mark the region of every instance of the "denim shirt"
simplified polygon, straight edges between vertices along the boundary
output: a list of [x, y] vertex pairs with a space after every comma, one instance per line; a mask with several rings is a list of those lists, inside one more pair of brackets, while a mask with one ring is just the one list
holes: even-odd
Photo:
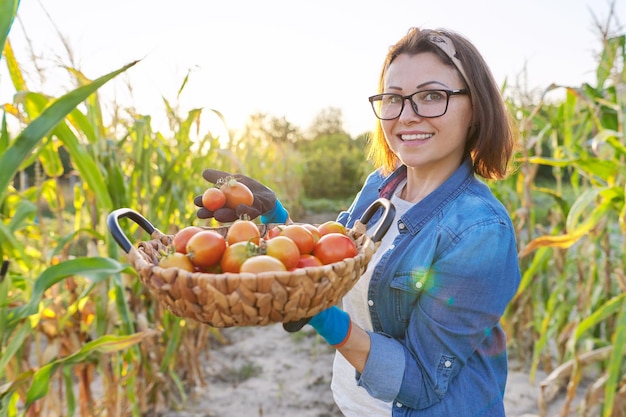
[[[467, 159], [437, 190], [409, 209], [393, 227], [398, 227], [398, 236], [376, 266], [369, 286], [368, 303], [374, 331], [370, 333], [371, 349], [362, 374], [356, 373], [357, 384], [363, 387], [374, 397], [393, 404], [392, 416], [465, 417], [505, 417], [503, 398], [507, 376], [506, 336], [499, 323], [500, 317], [516, 292], [520, 281], [520, 275], [514, 229], [506, 209], [493, 195], [487, 186], [474, 176], [471, 160]], [[406, 167], [402, 166], [385, 179], [377, 171], [370, 175], [349, 210], [340, 214], [338, 220], [350, 228], [369, 205], [379, 197], [389, 198], [406, 175]]]

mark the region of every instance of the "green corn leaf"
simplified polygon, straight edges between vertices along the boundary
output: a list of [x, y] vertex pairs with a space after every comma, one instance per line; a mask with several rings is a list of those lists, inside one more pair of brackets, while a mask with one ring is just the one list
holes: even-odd
[[[2, 355], [0, 355], [0, 380], [4, 377], [6, 367], [9, 362], [23, 345], [23, 344], [26, 339], [33, 331], [28, 321], [26, 321], [13, 332], [2, 325], [4, 332], [10, 331], [10, 341], [3, 350]], [[3, 333], [3, 337], [8, 333]]]
[[155, 330], [148, 330], [126, 336], [106, 335], [85, 344], [77, 352], [51, 362], [45, 365], [35, 372], [32, 383], [26, 395], [26, 402], [25, 407], [27, 408], [35, 401], [43, 397], [47, 394], [51, 378], [59, 367], [77, 364], [84, 362], [92, 353], [110, 353], [125, 350], [146, 338], [154, 336], [159, 333]]
[[81, 229], [74, 230], [62, 237], [57, 241], [57, 245], [50, 251], [49, 257], [51, 258], [60, 253], [65, 249], [67, 245], [76, 239], [81, 235], [85, 235], [91, 238], [98, 240], [104, 240], [104, 236], [96, 230], [89, 228], [79, 228]]
[[613, 147], [618, 153], [622, 155], [626, 155], [626, 146], [621, 141], [623, 138], [623, 134], [617, 131], [609, 129], [603, 129], [593, 138], [593, 142], [594, 141], [601, 143], [606, 143]]
[[2, 119], [2, 121], [0, 129], [0, 154], [4, 152], [8, 147], [9, 146], [10, 138], [8, 130], [7, 122], [6, 118], [7, 114], [6, 112], [3, 112]]
[[29, 370], [20, 374], [15, 377], [10, 381], [4, 385], [0, 385], [0, 400], [4, 400], [6, 396], [11, 394], [17, 391], [17, 388], [28, 383], [32, 378], [35, 371]]
[[137, 60], [119, 69], [99, 78], [92, 83], [78, 88], [57, 99], [22, 131], [0, 158], [0, 203], [4, 200], [5, 194], [21, 163], [50, 131], [60, 122], [78, 105], [111, 79], [135, 65]]
[[120, 272], [134, 273], [134, 270], [127, 264], [123, 264], [111, 258], [95, 257], [85, 257], [83, 258], [71, 259], [52, 266], [45, 270], [35, 281], [29, 303], [13, 309], [9, 309], [8, 320], [9, 325], [10, 325], [37, 312], [39, 303], [45, 291], [53, 285], [70, 276], [81, 276], [89, 279], [94, 282], [99, 282], [113, 276], [117, 276]]
[[[580, 220], [585, 217], [586, 211], [589, 207], [595, 207], [595, 203], [600, 193], [607, 189], [595, 188], [591, 188], [584, 191], [573, 203], [566, 219], [566, 230], [571, 233], [578, 228], [579, 228]], [[589, 221], [588, 217], [585, 221]]]
[[32, 202], [26, 199], [22, 199], [17, 203], [15, 212], [14, 213], [8, 224], [9, 230], [14, 233], [21, 229], [25, 226], [30, 222], [32, 222], [32, 217], [36, 214], [37, 206]]
[[605, 217], [612, 209], [612, 200], [607, 198], [600, 203], [594, 206], [593, 210], [586, 217], [584, 221], [577, 223], [583, 208], [595, 197], [602, 192], [607, 190], [591, 189], [581, 195], [573, 205], [568, 215], [567, 224], [567, 233], [559, 235], [549, 235], [541, 236], [533, 240], [520, 250], [519, 257], [521, 258], [526, 256], [538, 248], [546, 246], [555, 247], [566, 249], [570, 247], [583, 237]]
[[623, 167], [617, 160], [605, 160], [593, 157], [580, 158], [575, 162], [575, 166], [597, 183], [601, 183], [603, 185], [611, 185], [612, 179], [614, 179]]
[[0, 222], [0, 246], [8, 252], [14, 251], [23, 259], [27, 258], [26, 257], [25, 249], [22, 243], [16, 237], [12, 230], [8, 227], [2, 222]]
[[619, 49], [624, 50], [626, 35], [622, 35], [616, 37], [610, 38], [605, 41], [604, 46], [596, 72], [597, 81], [598, 87], [602, 87], [611, 74], [611, 71], [618, 56]]
[[573, 338], [570, 342], [573, 348], [582, 335], [609, 317], [617, 313], [625, 302], [626, 294], [621, 294], [612, 298], [594, 310], [588, 317], [584, 318], [576, 328], [576, 330], [573, 335]]
[[525, 269], [523, 273], [521, 281], [517, 292], [514, 298], [518, 298], [522, 294], [529, 288], [532, 283], [535, 276], [540, 275], [541, 271], [544, 270], [546, 262], [551, 259], [552, 255], [552, 251], [547, 247], [540, 247], [536, 252], [533, 257], [532, 262]]
[[165, 373], [170, 369], [173, 362], [172, 361], [175, 357], [175, 353], [180, 345], [183, 332], [184, 320], [174, 320], [170, 329], [169, 337], [168, 338], [168, 342], [165, 353], [163, 356], [163, 360], [160, 366], [160, 372]]
[[64, 172], [63, 164], [61, 160], [60, 155], [54, 141], [49, 137], [45, 144], [42, 148], [39, 154], [39, 160], [46, 175], [53, 178], [62, 176]]
[[615, 396], [620, 386], [618, 386], [621, 373], [624, 351], [626, 344], [626, 303], [622, 303], [621, 309], [617, 321], [617, 326], [612, 336], [613, 342], [613, 348], [607, 365], [608, 373], [605, 389], [605, 396], [603, 410], [603, 417], [609, 417], [613, 416], [614, 402]]
[[65, 395], [67, 410], [67, 415], [72, 416], [76, 415], [76, 398], [74, 394], [75, 382], [72, 371], [70, 367], [64, 367], [63, 372], [63, 379], [65, 387]]
[[[19, 4], [19, 0], [0, 0], [0, 52], [4, 49], [5, 43], [7, 39], [9, 33], [18, 9]], [[2, 54], [0, 53], [0, 58]]]
[[[66, 124], [60, 124], [54, 130], [55, 135], [62, 141], [71, 157], [73, 164], [79, 172], [81, 178], [88, 186], [91, 191], [98, 197], [96, 201], [99, 207], [106, 212], [112, 210], [112, 201], [106, 184], [105, 179], [101, 173], [96, 161], [85, 146], [81, 144], [76, 136]], [[77, 111], [73, 111], [72, 114], [77, 113]]]
[[[545, 165], [555, 167], [562, 167], [560, 168], [567, 167], [573, 165], [576, 161], [569, 159], [558, 159], [543, 157], [527, 157], [528, 162], [535, 164], [541, 165]], [[520, 160], [521, 161], [525, 160], [522, 157]]]

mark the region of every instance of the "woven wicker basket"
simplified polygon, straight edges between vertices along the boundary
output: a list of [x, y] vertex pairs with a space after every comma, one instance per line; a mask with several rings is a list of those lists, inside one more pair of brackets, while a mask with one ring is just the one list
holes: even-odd
[[[310, 317], [335, 304], [351, 289], [365, 270], [381, 239], [393, 218], [393, 207], [388, 200], [380, 199], [375, 202], [347, 233], [354, 239], [358, 250], [358, 256], [327, 265], [282, 272], [270, 272], [257, 274], [245, 273], [230, 273], [216, 274], [186, 271], [178, 268], [162, 268], [157, 265], [162, 252], [171, 243], [173, 236], [163, 234], [138, 213], [130, 209], [118, 209], [110, 214], [107, 221], [110, 230], [117, 243], [128, 253], [128, 260], [137, 272], [142, 282], [157, 299], [175, 315], [191, 319], [217, 327], [250, 326], [295, 322]], [[133, 246], [120, 229], [118, 219], [126, 216], [133, 220], [151, 235], [152, 240], [140, 242]], [[366, 234], [366, 223], [379, 208], [384, 208], [383, 219], [372, 236]], [[224, 226], [212, 229], [225, 235], [229, 227]], [[259, 225], [262, 237], [269, 228], [264, 225]]]

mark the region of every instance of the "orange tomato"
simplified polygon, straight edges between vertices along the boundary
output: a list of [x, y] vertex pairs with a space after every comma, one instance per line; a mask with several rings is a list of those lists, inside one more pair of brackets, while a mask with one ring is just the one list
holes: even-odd
[[286, 271], [285, 265], [279, 260], [271, 256], [267, 255], [260, 255], [249, 258], [241, 264], [240, 272], [245, 273], [245, 272], [252, 273], [272, 272], [277, 271]]
[[318, 226], [318, 230], [320, 235], [320, 237], [330, 233], [337, 233], [346, 234], [346, 229], [344, 225], [336, 221], [331, 220], [324, 223]]
[[171, 268], [173, 267], [182, 269], [193, 273], [195, 269], [193, 264], [187, 255], [179, 252], [171, 252], [173, 253], [165, 254], [159, 261], [159, 266], [162, 268]]
[[217, 232], [212, 230], [204, 230], [193, 235], [189, 240], [186, 247], [187, 254], [194, 265], [200, 268], [207, 268], [218, 264], [227, 246], [225, 238]]
[[196, 226], [187, 226], [182, 229], [176, 233], [172, 239], [172, 244], [176, 252], [180, 252], [181, 253], [186, 254], [186, 246], [189, 239], [195, 234], [203, 230], [205, 230], [200, 227]]
[[239, 273], [242, 264], [251, 257], [258, 255], [258, 246], [251, 242], [240, 241], [228, 246], [222, 256], [220, 262], [221, 270], [224, 272]]
[[264, 241], [264, 254], [274, 257], [281, 261], [285, 266], [287, 270], [291, 270], [296, 267], [300, 257], [300, 253], [297, 245], [293, 240], [285, 236], [278, 236]]
[[283, 227], [280, 231], [280, 236], [285, 236], [291, 239], [295, 242], [298, 247], [300, 254], [310, 254], [315, 246], [315, 240], [313, 234], [302, 225], [298, 224], [291, 224]]
[[348, 236], [340, 233], [329, 233], [322, 236], [312, 253], [315, 256], [325, 265], [341, 261], [347, 258], [356, 256], [358, 252], [356, 245], [352, 239]]
[[254, 196], [251, 190], [244, 184], [231, 177], [226, 179], [219, 188], [226, 196], [225, 206], [232, 209], [236, 209], [241, 204], [243, 204], [251, 206], [254, 201]]
[[249, 220], [238, 219], [229, 227], [226, 236], [226, 240], [229, 245], [238, 242], [246, 242], [250, 241], [258, 245], [260, 241], [260, 232], [258, 227], [253, 221]]
[[211, 211], [215, 211], [223, 207], [226, 203], [226, 196], [223, 191], [215, 187], [211, 187], [206, 190], [202, 195], [202, 205], [207, 209]]
[[320, 233], [317, 227], [314, 225], [306, 223], [304, 223], [301, 225], [311, 232], [312, 236], [313, 234], [315, 245], [319, 241], [320, 235]]

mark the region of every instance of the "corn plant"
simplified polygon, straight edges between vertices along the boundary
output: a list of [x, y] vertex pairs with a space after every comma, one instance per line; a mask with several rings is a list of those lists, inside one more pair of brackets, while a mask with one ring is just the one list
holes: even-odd
[[[528, 335], [533, 352], [531, 363], [532, 375], [540, 365], [551, 374], [543, 384], [543, 404], [553, 398], [561, 381], [567, 380], [567, 397], [562, 413], [567, 414], [583, 376], [590, 372], [598, 378], [591, 386], [581, 407], [588, 413], [601, 403], [603, 417], [620, 416], [626, 402], [626, 365], [623, 360], [626, 330], [625, 278], [624, 274], [626, 238], [625, 169], [626, 148], [624, 138], [624, 88], [626, 84], [624, 35], [604, 39], [604, 50], [597, 70], [597, 86], [584, 85], [580, 88], [565, 87], [565, 99], [559, 103], [547, 103], [543, 100], [528, 109], [519, 108], [521, 141], [517, 172], [511, 181], [517, 189], [517, 209], [510, 208], [518, 227], [523, 278], [519, 291], [506, 319], [514, 334]], [[550, 169], [551, 178], [549, 186], [540, 183], [537, 175], [541, 167]], [[551, 202], [551, 208], [539, 215], [538, 200]], [[554, 85], [550, 89], [564, 88]], [[530, 346], [520, 346], [520, 351]]]
[[[67, 67], [78, 87], [59, 99], [29, 89], [8, 37], [3, 37], [3, 61], [7, 65], [16, 94], [13, 102], [4, 104], [0, 142], [0, 252], [4, 261], [0, 289], [0, 324], [2, 332], [0, 379], [0, 415], [144, 415], [183, 405], [188, 387], [205, 384], [199, 363], [211, 335], [221, 337], [215, 329], [170, 315], [143, 288], [133, 270], [123, 263], [121, 252], [105, 230], [104, 219], [116, 207], [130, 207], [136, 209], [165, 231], [173, 233], [179, 228], [197, 221], [192, 200], [207, 187], [200, 173], [209, 167], [249, 174], [261, 164], [285, 168], [293, 166], [275, 141], [262, 140], [263, 154], [240, 155], [245, 139], [217, 138], [201, 131], [200, 120], [203, 110], [219, 114], [216, 110], [193, 109], [181, 117], [176, 105], [164, 98], [163, 102], [170, 125], [170, 133], [153, 132], [150, 116], [119, 108], [111, 125], [105, 123], [97, 91], [102, 85], [136, 65], [132, 63], [93, 81], [79, 70]], [[0, 10], [1, 34], [7, 34], [19, 3], [2, 0]], [[150, 238], [133, 224], [123, 225], [128, 236], [135, 241]], [[7, 122], [7, 116], [20, 125], [22, 131], [13, 138]], [[281, 186], [299, 189], [275, 175], [272, 186], [280, 192]], [[67, 154], [72, 170], [68, 181], [62, 154]], [[30, 182], [13, 180], [26, 178], [25, 171], [34, 166]]]
[[[113, 178], [121, 172], [111, 169], [118, 155], [107, 140], [99, 109], [96, 92], [105, 83], [132, 67], [132, 63], [93, 81], [73, 69], [79, 87], [57, 99], [28, 90], [9, 42], [3, 37], [3, 58], [9, 69], [16, 93], [14, 102], [3, 105], [0, 162], [1, 253], [4, 261], [0, 298], [0, 325], [2, 332], [0, 378], [0, 415], [76, 414], [90, 415], [97, 410], [91, 387], [96, 373], [101, 375], [106, 400], [101, 406], [108, 415], [139, 415], [156, 407], [170, 406], [173, 397], [184, 398], [184, 381], [199, 381], [197, 351], [202, 349], [207, 331], [172, 316], [150, 303], [146, 306], [134, 272], [118, 260], [119, 252], [104, 231], [103, 220], [116, 205], [132, 203], [131, 195], [144, 195], [153, 188], [154, 177], [136, 194], [136, 190], [120, 193]], [[67, 204], [61, 178], [63, 171], [58, 150], [62, 147], [68, 153], [79, 180], [70, 191], [71, 206]], [[16, 189], [13, 181], [23, 168], [35, 164], [35, 185]], [[2, 1], [2, 22], [7, 34], [12, 17], [6, 25], [5, 17], [15, 15], [17, 3]], [[7, 124], [8, 115], [25, 127], [12, 139]], [[138, 128], [143, 120], [138, 118], [133, 133], [145, 133]], [[156, 334], [168, 343], [150, 342]], [[184, 363], [187, 376], [176, 367]], [[83, 103], [88, 111], [83, 113], [77, 107]]]

